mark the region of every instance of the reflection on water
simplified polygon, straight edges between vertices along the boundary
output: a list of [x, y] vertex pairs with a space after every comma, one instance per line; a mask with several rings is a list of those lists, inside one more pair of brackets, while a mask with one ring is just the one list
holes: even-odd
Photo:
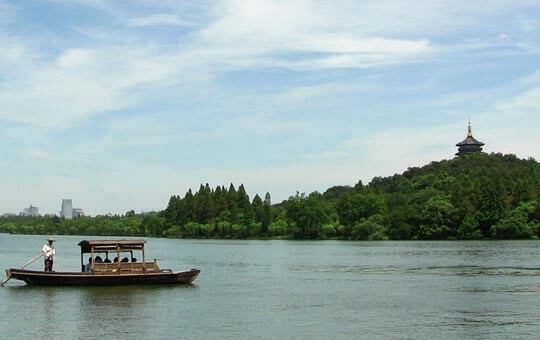
[[[145, 334], [155, 326], [155, 318], [168, 311], [155, 304], [170, 295], [197, 290], [197, 286], [154, 286], [150, 285], [132, 286], [76, 287], [40, 287], [20, 285], [11, 285], [4, 290], [7, 301], [16, 302], [7, 309], [12, 313], [11, 317], [25, 325], [23, 333], [28, 335], [47, 334], [53, 338], [63, 335], [71, 338], [105, 336], [137, 336]], [[35, 306], [34, 310], [28, 311], [25, 306]]]
[[[178, 269], [197, 267], [203, 270], [194, 285], [182, 286], [42, 287], [32, 287], [12, 281], [0, 291], [0, 328], [7, 334], [17, 334], [26, 339], [46, 335], [51, 338], [210, 338], [442, 338], [527, 338], [536, 339], [540, 329], [540, 242], [310, 242], [270, 241], [195, 241], [150, 239], [148, 243], [149, 256], [161, 259], [163, 267]], [[41, 242], [43, 237], [0, 235], [0, 266], [4, 268], [24, 262], [30, 253], [20, 251]], [[58, 245], [64, 255], [55, 264], [56, 268], [77, 268], [79, 258], [75, 246], [79, 238], [60, 236]]]
[[81, 293], [78, 301], [83, 325], [84, 329], [90, 329], [98, 324], [105, 337], [108, 334], [137, 336], [146, 333], [148, 329], [152, 329], [153, 325], [153, 319], [158, 315], [167, 311], [160, 311], [154, 302], [169, 294], [173, 294], [179, 290], [194, 288], [189, 286], [111, 286], [109, 287], [86, 287]]
[[52, 330], [55, 326], [54, 317], [56, 308], [54, 304], [59, 302], [59, 298], [53, 291], [49, 289], [44, 291], [43, 297], [42, 308], [41, 314], [45, 316], [44, 329], [43, 328], [44, 334], [51, 334]]

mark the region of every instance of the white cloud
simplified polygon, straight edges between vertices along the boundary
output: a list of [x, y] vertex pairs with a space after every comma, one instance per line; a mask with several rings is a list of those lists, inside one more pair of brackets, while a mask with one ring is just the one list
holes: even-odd
[[163, 86], [168, 86], [178, 81], [177, 77], [182, 73], [186, 78], [188, 73], [176, 55], [157, 50], [152, 47], [118, 46], [108, 46], [92, 49], [71, 48], [63, 51], [51, 62], [44, 58], [23, 59], [16, 62], [16, 55], [24, 53], [25, 48], [15, 44], [11, 49], [13, 69], [6, 72], [11, 72], [11, 78], [6, 81], [0, 94], [0, 101], [3, 105], [0, 109], [0, 117], [13, 121], [46, 127], [64, 128], [79, 124], [87, 118], [101, 113], [130, 107], [143, 100], [144, 95], [151, 95], [152, 91], [139, 93], [140, 86], [149, 90], [149, 86], [156, 90]]
[[32, 147], [25, 152], [28, 157], [32, 159], [44, 159], [48, 160], [53, 158], [52, 154], [48, 151], [44, 149], [40, 148]]
[[33, 78], [14, 84], [0, 94], [0, 100], [4, 105], [0, 110], [0, 116], [13, 121], [45, 127], [52, 127], [61, 128], [79, 124], [81, 119], [84, 119], [93, 114], [125, 107], [132, 103], [125, 97], [121, 97], [100, 82], [104, 79], [97, 79], [92, 76], [83, 77], [53, 69], [37, 71]]
[[[236, 65], [243, 59], [248, 65], [250, 59], [256, 58], [265, 59], [275, 66], [302, 68], [369, 67], [399, 62], [407, 62], [413, 57], [417, 58], [433, 52], [428, 39], [406, 39], [386, 38], [364, 32], [357, 32], [346, 29], [358, 21], [358, 15], [362, 11], [357, 11], [355, 17], [342, 18], [341, 11], [337, 17], [331, 17], [337, 11], [331, 8], [329, 16], [313, 3], [300, 1], [293, 2], [267, 1], [252, 2], [248, 1], [233, 1], [218, 10], [225, 14], [200, 32], [196, 40], [209, 49], [219, 51], [227, 50]], [[278, 57], [282, 53], [313, 53], [296, 61], [289, 61], [288, 56]]]
[[102, 136], [92, 136], [88, 138], [81, 138], [79, 143], [73, 146], [69, 153], [76, 153], [81, 160], [90, 162], [97, 156], [102, 157], [104, 153], [115, 154], [120, 149], [128, 149], [168, 144], [178, 141], [177, 131], [171, 125], [162, 122], [168, 118], [162, 116], [149, 114], [144, 116], [127, 117], [105, 120], [103, 129], [104, 131]]
[[533, 114], [538, 115], [540, 108], [540, 86], [535, 86], [520, 94], [516, 97], [498, 104], [496, 105], [497, 110], [501, 112], [506, 113], [511, 116], [516, 116], [526, 114]]
[[389, 176], [403, 171], [412, 166], [421, 166], [435, 160], [452, 158], [456, 150], [454, 146], [463, 136], [458, 133], [464, 129], [458, 124], [423, 127], [410, 127], [387, 129], [370, 134], [345, 140], [335, 152], [337, 159], [326, 161], [339, 163], [356, 164], [363, 179], [370, 180], [375, 176]]
[[180, 20], [179, 16], [175, 14], [156, 14], [154, 15], [137, 17], [129, 19], [126, 23], [130, 26], [136, 27], [159, 26], [187, 26], [191, 25], [187, 22]]
[[323, 83], [314, 85], [298, 86], [288, 89], [283, 93], [276, 95], [272, 100], [281, 102], [284, 101], [294, 101], [314, 99], [314, 98], [329, 97], [346, 93], [359, 93], [363, 92], [374, 91], [380, 88], [373, 79], [362, 79], [362, 82], [337, 82]]
[[0, 72], [5, 73], [10, 73], [14, 70], [11, 69], [18, 64], [22, 60], [20, 59], [26, 58], [27, 50], [23, 44], [16, 38], [8, 37], [0, 35], [0, 51], [2, 51], [0, 54]]
[[538, 114], [540, 109], [540, 70], [536, 70], [530, 74], [517, 80], [513, 85], [520, 90], [516, 95], [499, 98], [494, 107], [496, 113], [504, 117], [513, 117], [521, 120], [528, 119], [531, 121], [535, 121], [539, 120]]
[[72, 48], [64, 51], [58, 56], [56, 60], [56, 64], [60, 67], [73, 68], [85, 68], [94, 61], [95, 53], [91, 50], [79, 48]]
[[526, 76], [519, 79], [519, 84], [525, 86], [539, 84], [540, 86], [540, 70], [536, 70], [536, 71]]
[[231, 133], [243, 135], [255, 135], [261, 137], [271, 135], [285, 135], [293, 133], [297, 133], [311, 129], [303, 122], [299, 121], [295, 121], [291, 119], [287, 121], [277, 119], [274, 115], [266, 112], [261, 112], [242, 116], [232, 119], [222, 131], [230, 131], [229, 134]]
[[[232, 70], [271, 67], [283, 67], [295, 70], [307, 70], [349, 68], [365, 68], [404, 63], [416, 63], [448, 51], [433, 45], [428, 37], [444, 27], [455, 27], [454, 20], [464, 25], [471, 25], [471, 19], [481, 11], [486, 11], [483, 16], [500, 13], [509, 6], [504, 2], [497, 2], [491, 5], [451, 6], [444, 1], [422, 5], [418, 3], [400, 4], [385, 1], [359, 3], [347, 0], [341, 6], [307, 1], [245, 1], [225, 1], [212, 6], [212, 20], [201, 30], [192, 31], [181, 45], [159, 45], [114, 31], [107, 34], [94, 35], [96, 47], [70, 47], [59, 53], [53, 63], [30, 48], [31, 42], [22, 43], [14, 38], [0, 38], [0, 45], [5, 53], [0, 54], [0, 65], [5, 65], [9, 87], [5, 87], [0, 96], [3, 103], [0, 116], [15, 121], [44, 126], [67, 127], [96, 114], [130, 107], [144, 100], [144, 96], [154, 94], [156, 88], [189, 83], [193, 85], [207, 83], [220, 74]], [[176, 12], [165, 12], [159, 14], [135, 17], [127, 21], [132, 25], [141, 27], [160, 24], [172, 25], [183, 24]], [[114, 10], [113, 5], [95, 0], [61, 1], [61, 3], [73, 3], [100, 7], [107, 6], [108, 11]], [[417, 26], [433, 25], [434, 29], [418, 32]], [[139, 90], [136, 97], [133, 90]]]

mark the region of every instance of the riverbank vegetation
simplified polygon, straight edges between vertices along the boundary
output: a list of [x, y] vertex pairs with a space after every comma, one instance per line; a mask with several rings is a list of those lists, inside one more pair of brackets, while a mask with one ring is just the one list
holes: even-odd
[[107, 216], [85, 217], [68, 220], [56, 217], [12, 217], [0, 219], [0, 232], [31, 234], [114, 235], [189, 238], [234, 238], [345, 239], [349, 240], [472, 239], [490, 238], [505, 239], [527, 239], [540, 237], [540, 164], [533, 159], [523, 160], [511, 155], [477, 153], [431, 163], [421, 168], [410, 168], [402, 174], [384, 178], [376, 177], [367, 186], [360, 182], [353, 186], [335, 186], [322, 193], [315, 192], [308, 194], [297, 193], [281, 203], [272, 204], [269, 192], [263, 198], [257, 195], [250, 200], [243, 185], [211, 188], [208, 184], [200, 186], [197, 192], [190, 190], [182, 196], [173, 195], [162, 212], [140, 215], [131, 211], [122, 216]]

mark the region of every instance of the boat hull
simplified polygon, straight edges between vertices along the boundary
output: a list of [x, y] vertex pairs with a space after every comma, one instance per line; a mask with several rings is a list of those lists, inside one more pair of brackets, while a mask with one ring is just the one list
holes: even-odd
[[146, 273], [130, 273], [126, 274], [108, 273], [59, 272], [48, 272], [24, 270], [12, 268], [5, 270], [8, 278], [18, 279], [23, 281], [30, 285], [61, 286], [87, 286], [110, 285], [150, 284], [189, 284], [197, 277], [200, 272], [198, 269], [192, 269], [188, 271], [177, 272], [165, 271]]

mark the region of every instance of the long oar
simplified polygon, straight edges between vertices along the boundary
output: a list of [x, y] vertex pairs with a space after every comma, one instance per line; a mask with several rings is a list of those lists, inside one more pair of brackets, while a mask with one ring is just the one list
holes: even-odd
[[23, 269], [41, 257], [45, 255], [46, 254], [42, 252], [42, 253], [30, 260], [26, 263], [20, 268], [22, 270]]
[[[45, 253], [41, 253], [41, 254], [33, 258], [24, 264], [20, 269], [23, 269], [35, 261], [45, 255], [43, 254]], [[6, 280], [1, 283], [0, 286], [5, 286], [3, 285], [11, 279], [11, 276], [9, 276]]]

